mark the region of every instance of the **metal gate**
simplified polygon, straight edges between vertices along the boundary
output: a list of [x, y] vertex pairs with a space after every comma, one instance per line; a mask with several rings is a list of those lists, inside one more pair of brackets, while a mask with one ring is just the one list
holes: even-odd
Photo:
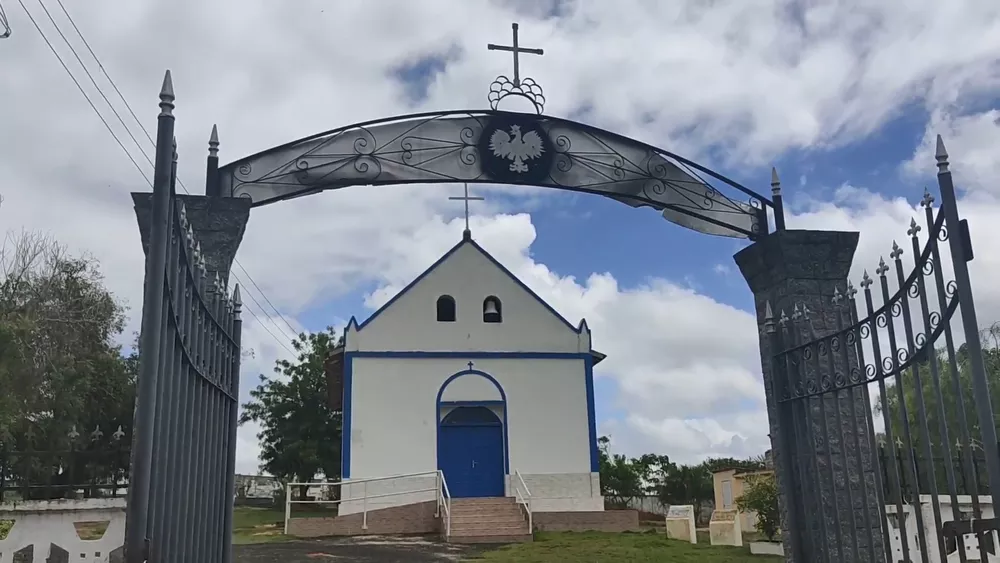
[[[780, 439], [789, 452], [781, 469], [795, 494], [786, 500], [786, 521], [793, 560], [806, 562], [877, 561], [899, 562], [992, 561], [999, 556], [997, 511], [1000, 507], [1000, 462], [997, 439], [997, 423], [990, 396], [990, 377], [996, 390], [997, 373], [987, 373], [967, 264], [973, 257], [967, 222], [959, 217], [947, 155], [939, 137], [937, 156], [941, 207], [928, 192], [921, 203], [925, 216], [912, 221], [903, 245], [893, 242], [888, 262], [881, 260], [873, 277], [865, 272], [858, 291], [850, 284], [834, 293], [821, 325], [835, 328], [831, 334], [818, 335], [814, 329], [815, 312], [797, 304], [792, 311], [768, 312], [764, 324], [775, 353], [772, 380], [781, 421], [811, 420], [809, 425], [779, 424]], [[860, 529], [881, 530], [881, 538], [851, 532]], [[878, 510], [866, 509], [873, 498]]]
[[183, 204], [175, 194], [177, 157], [174, 140], [173, 91], [168, 71], [160, 97], [152, 208], [152, 227], [148, 236], [145, 288], [140, 346], [140, 372], [126, 529], [126, 562], [231, 562], [231, 546], [241, 329], [239, 288], [229, 297], [219, 276], [210, 277]]

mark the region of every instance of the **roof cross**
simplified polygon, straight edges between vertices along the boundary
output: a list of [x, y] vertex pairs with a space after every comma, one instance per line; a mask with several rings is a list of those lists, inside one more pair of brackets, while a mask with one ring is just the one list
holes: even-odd
[[513, 52], [514, 73], [513, 74], [513, 83], [515, 87], [520, 86], [519, 65], [519, 54], [523, 53], [541, 55], [545, 54], [543, 49], [528, 48], [520, 47], [518, 41], [518, 23], [512, 23], [513, 37], [512, 46], [505, 46], [493, 44], [488, 44], [488, 50], [495, 50]]
[[460, 197], [457, 196], [448, 198], [449, 200], [464, 201], [465, 215], [465, 229], [463, 233], [465, 237], [471, 236], [471, 232], [469, 224], [469, 201], [484, 201], [484, 197], [473, 197], [469, 195], [468, 183], [464, 183], [464, 195]]

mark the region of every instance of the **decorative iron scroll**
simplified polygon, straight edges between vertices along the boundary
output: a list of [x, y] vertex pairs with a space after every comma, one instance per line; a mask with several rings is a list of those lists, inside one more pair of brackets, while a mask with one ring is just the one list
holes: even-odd
[[[856, 289], [849, 284], [845, 293], [837, 291], [833, 298], [833, 308], [838, 316], [838, 330], [824, 336], [816, 336], [811, 328], [811, 311], [806, 307], [796, 306], [790, 318], [782, 311], [777, 322], [787, 348], [777, 353], [776, 359], [787, 363], [785, 371], [788, 378], [778, 398], [779, 402], [796, 401], [895, 377], [905, 373], [913, 364], [925, 362], [933, 356], [934, 344], [947, 328], [959, 305], [954, 282], [942, 284], [941, 293], [945, 300], [940, 311], [928, 311], [925, 332], [916, 332], [911, 340], [871, 363], [866, 363], [864, 345], [877, 330], [883, 329], [908, 312], [906, 300], [927, 296], [927, 290], [937, 286], [924, 278], [934, 276], [937, 266], [935, 256], [938, 244], [948, 239], [944, 213], [939, 210], [935, 219], [927, 203], [928, 238], [921, 251], [917, 237], [921, 228], [914, 220], [908, 232], [914, 251], [919, 251], [913, 268], [905, 278], [901, 256], [904, 251], [894, 243], [890, 258], [894, 263], [898, 281], [902, 280], [896, 292], [889, 296], [887, 276], [891, 268], [882, 260], [875, 272], [886, 299], [881, 307], [873, 309], [872, 286], [875, 282], [866, 272], [861, 283], [867, 315], [857, 321]], [[818, 378], [824, 370], [810, 369], [810, 364], [817, 363], [834, 367]], [[855, 355], [860, 362], [841, 361], [840, 356]], [[923, 323], [913, 322], [914, 330]]]
[[256, 206], [346, 186], [421, 183], [481, 183], [535, 185], [603, 195], [635, 207], [648, 206], [661, 211], [665, 219], [702, 233], [752, 239], [766, 231], [765, 206], [774, 206], [770, 200], [721, 175], [671, 153], [613, 133], [576, 122], [542, 115], [497, 111], [454, 111], [418, 114], [368, 122], [326, 132], [265, 151], [220, 168], [221, 193], [251, 199]]

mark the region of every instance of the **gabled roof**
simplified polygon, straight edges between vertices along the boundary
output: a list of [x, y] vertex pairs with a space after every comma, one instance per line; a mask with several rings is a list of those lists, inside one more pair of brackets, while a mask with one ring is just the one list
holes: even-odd
[[518, 278], [477, 243], [472, 239], [470, 235], [466, 234], [463, 239], [412, 281], [363, 322], [357, 325], [357, 330], [361, 330], [370, 323], [436, 268], [463, 247], [469, 245], [485, 257], [503, 273], [507, 276], [563, 323], [567, 328], [578, 334], [587, 329], [585, 321], [579, 327], [575, 327], [551, 306], [541, 298]]

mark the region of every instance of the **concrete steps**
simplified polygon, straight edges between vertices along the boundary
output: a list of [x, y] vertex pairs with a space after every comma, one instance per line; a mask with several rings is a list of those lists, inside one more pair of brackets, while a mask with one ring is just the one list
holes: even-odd
[[522, 508], [513, 497], [491, 497], [471, 499], [454, 499], [451, 505], [451, 534], [449, 541], [454, 543], [479, 544], [488, 544], [530, 542], [533, 537]]

